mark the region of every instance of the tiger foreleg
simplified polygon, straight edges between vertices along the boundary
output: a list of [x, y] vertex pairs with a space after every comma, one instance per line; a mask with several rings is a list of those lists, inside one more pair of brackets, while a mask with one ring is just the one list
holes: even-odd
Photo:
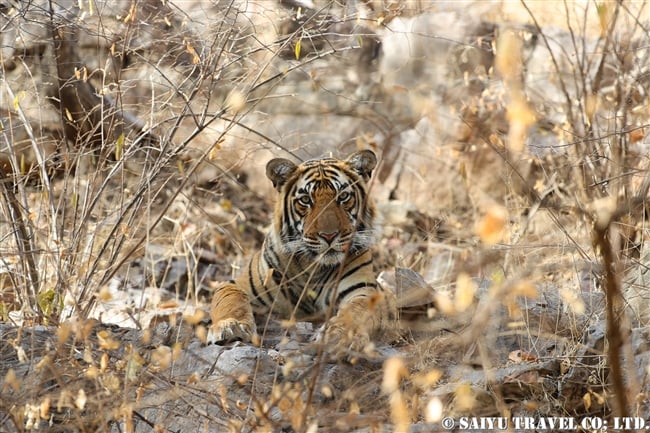
[[341, 304], [338, 313], [325, 324], [326, 330], [324, 335], [326, 343], [334, 345], [337, 351], [342, 350], [363, 351], [368, 348], [373, 334], [389, 325], [393, 321], [396, 312], [395, 299], [393, 292], [375, 291], [370, 293], [354, 297]]
[[213, 297], [210, 310], [212, 325], [208, 331], [207, 342], [212, 343], [221, 344], [239, 340], [245, 342], [250, 342], [257, 331], [248, 294], [233, 283], [225, 283], [218, 287]]

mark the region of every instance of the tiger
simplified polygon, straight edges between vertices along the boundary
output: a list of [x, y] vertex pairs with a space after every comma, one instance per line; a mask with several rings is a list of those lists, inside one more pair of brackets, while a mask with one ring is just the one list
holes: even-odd
[[306, 161], [298, 165], [287, 159], [277, 157], [266, 164], [266, 174], [278, 194], [270, 226], [261, 249], [256, 252], [239, 277], [216, 287], [210, 307], [211, 324], [207, 337], [208, 343], [223, 344], [238, 340], [250, 343], [257, 334], [253, 312], [259, 314], [273, 312], [287, 319], [328, 320], [323, 327], [322, 338], [328, 342], [351, 349], [362, 350], [370, 341], [371, 335], [382, 328], [395, 313], [394, 295], [377, 284], [373, 267], [372, 248], [378, 235], [377, 212], [373, 201], [369, 195], [369, 182], [378, 159], [372, 150], [362, 150], [351, 154], [344, 160], [328, 157]]

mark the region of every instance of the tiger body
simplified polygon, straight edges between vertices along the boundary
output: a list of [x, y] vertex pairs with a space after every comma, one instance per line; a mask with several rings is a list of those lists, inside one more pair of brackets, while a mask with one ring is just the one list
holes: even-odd
[[253, 312], [272, 312], [286, 318], [317, 320], [334, 313], [327, 326], [327, 334], [332, 341], [351, 340], [351, 345], [360, 348], [368, 341], [370, 334], [378, 329], [394, 307], [390, 297], [376, 284], [371, 248], [376, 240], [375, 208], [368, 194], [368, 182], [376, 163], [375, 154], [367, 150], [354, 153], [345, 160], [330, 158], [308, 161], [299, 165], [285, 159], [272, 159], [267, 166], [267, 175], [279, 193], [270, 229], [260, 250], [254, 254], [246, 268], [236, 280], [223, 284], [216, 290], [211, 307], [212, 326], [208, 336], [209, 342], [223, 342], [237, 339], [249, 341], [256, 332]]

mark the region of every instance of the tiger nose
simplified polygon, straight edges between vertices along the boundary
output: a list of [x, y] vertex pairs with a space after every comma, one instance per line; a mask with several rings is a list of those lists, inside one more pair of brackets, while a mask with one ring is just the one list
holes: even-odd
[[328, 244], [331, 244], [339, 234], [338, 230], [333, 232], [320, 232], [319, 231], [318, 236], [325, 240]]

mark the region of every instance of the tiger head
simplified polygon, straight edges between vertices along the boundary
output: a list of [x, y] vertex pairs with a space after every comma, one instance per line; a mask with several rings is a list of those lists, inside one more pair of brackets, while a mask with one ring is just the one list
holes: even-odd
[[276, 204], [272, 230], [279, 238], [277, 243], [283, 253], [299, 259], [313, 260], [324, 266], [332, 266], [342, 263], [347, 254], [354, 254], [367, 249], [374, 243], [375, 237], [374, 217], [376, 212], [368, 194], [368, 182], [377, 163], [376, 155], [368, 149], [351, 154], [346, 160], [327, 158], [308, 161], [298, 165], [286, 159], [280, 158], [273, 159], [267, 164], [266, 174], [280, 194]]

